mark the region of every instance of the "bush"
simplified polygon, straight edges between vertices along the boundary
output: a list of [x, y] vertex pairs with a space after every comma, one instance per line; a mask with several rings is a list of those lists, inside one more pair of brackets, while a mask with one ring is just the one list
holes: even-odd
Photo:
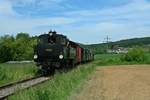
[[33, 48], [35, 44], [36, 46], [37, 42], [37, 37], [30, 37], [28, 34], [24, 33], [18, 33], [16, 37], [15, 37], [8, 35], [7, 35], [0, 37], [0, 63], [3, 63], [9, 61], [13, 61], [11, 60], [15, 61], [18, 60], [16, 61], [25, 60], [32, 60], [33, 56]]
[[132, 48], [134, 49], [130, 49], [127, 54], [124, 55], [122, 59], [122, 60], [127, 61], [131, 61], [129, 62], [133, 61], [138, 62], [142, 62], [146, 60], [146, 58], [144, 50], [141, 48]]

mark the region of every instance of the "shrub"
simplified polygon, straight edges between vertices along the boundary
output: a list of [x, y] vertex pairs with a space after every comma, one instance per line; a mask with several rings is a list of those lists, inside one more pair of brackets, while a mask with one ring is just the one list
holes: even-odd
[[138, 47], [139, 48], [134, 48], [129, 50], [127, 54], [126, 52], [125, 56], [124, 54], [122, 60], [126, 61], [130, 61], [141, 62], [145, 61], [146, 59], [145, 53], [143, 49]]

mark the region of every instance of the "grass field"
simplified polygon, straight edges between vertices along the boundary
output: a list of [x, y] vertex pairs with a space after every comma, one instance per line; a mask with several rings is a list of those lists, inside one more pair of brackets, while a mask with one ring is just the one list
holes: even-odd
[[101, 55], [96, 55], [95, 57], [95, 61], [92, 62], [88, 64], [81, 65], [71, 71], [70, 71], [67, 73], [56, 73], [53, 79], [48, 81], [43, 84], [39, 85], [38, 88], [36, 87], [31, 88], [27, 90], [17, 93], [17, 95], [14, 95], [9, 98], [11, 100], [66, 100], [72, 93], [76, 91], [76, 90], [84, 80], [88, 78], [88, 76], [92, 74], [95, 71], [96, 67], [100, 66], [109, 65], [116, 65], [133, 64], [140, 64], [149, 63], [150, 65], [150, 54], [147, 54], [148, 59], [146, 60], [148, 61], [140, 62], [129, 62], [123, 61], [119, 58], [123, 55], [119, 54], [105, 54]]
[[31, 64], [0, 64], [0, 86], [1, 86], [8, 83], [23, 79], [34, 76], [36, 71], [36, 67], [33, 63]]
[[94, 72], [96, 66], [92, 63], [88, 64], [78, 66], [78, 68], [74, 69], [73, 70], [66, 73], [56, 73], [53, 79], [48, 81], [47, 82], [43, 84], [38, 86], [38, 88], [36, 87], [31, 88], [22, 92], [17, 93], [17, 95], [12, 96], [8, 99], [13, 100], [66, 100], [67, 98], [67, 96], [71, 95], [72, 90], [74, 90], [79, 86], [81, 82], [85, 79], [93, 72]]
[[133, 61], [129, 62], [127, 61], [123, 61], [122, 58], [123, 54], [104, 54], [96, 55], [95, 58], [96, 64], [100, 66], [103, 65], [122, 65], [137, 64], [150, 64], [150, 53], [147, 53], [145, 54], [147, 59], [145, 61], [139, 62]]
[[[95, 61], [91, 63], [83, 65], [78, 66], [78, 68], [72, 70], [67, 73], [56, 73], [53, 79], [41, 85], [39, 85], [39, 89], [35, 87], [28, 90], [23, 91], [16, 95], [10, 97], [10, 100], [26, 100], [24, 99], [37, 100], [46, 99], [47, 97], [47, 100], [66, 100], [67, 96], [69, 96], [80, 84], [83, 81], [93, 72], [97, 66], [116, 65], [136, 64], [150, 64], [150, 54], [146, 54], [147, 58], [147, 60], [142, 62], [132, 62], [122, 61], [120, 58], [123, 56], [120, 54], [103, 54], [99, 55], [96, 55], [95, 57]], [[36, 66], [33, 64], [0, 64], [0, 86], [1, 86], [10, 82], [11, 82], [23, 79], [30, 77], [35, 76], [36, 70]]]

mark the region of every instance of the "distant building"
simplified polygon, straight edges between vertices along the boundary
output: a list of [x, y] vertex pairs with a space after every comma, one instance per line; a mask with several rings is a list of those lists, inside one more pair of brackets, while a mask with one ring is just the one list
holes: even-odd
[[116, 48], [113, 48], [109, 49], [108, 48], [107, 53], [116, 53], [114, 54], [127, 53], [128, 51], [128, 49], [126, 48], [121, 47], [117, 46], [112, 46]]

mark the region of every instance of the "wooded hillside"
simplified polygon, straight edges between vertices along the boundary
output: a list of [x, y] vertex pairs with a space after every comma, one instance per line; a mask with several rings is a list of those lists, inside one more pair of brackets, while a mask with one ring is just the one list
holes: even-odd
[[87, 45], [87, 47], [92, 49], [96, 54], [101, 53], [105, 53], [106, 52], [106, 48], [110, 48], [114, 45], [116, 45], [120, 47], [125, 47], [126, 48], [138, 46], [148, 46], [149, 45], [150, 47], [150, 37], [146, 37], [142, 38], [137, 38], [122, 40], [114, 42], [107, 43], [95, 44]]

